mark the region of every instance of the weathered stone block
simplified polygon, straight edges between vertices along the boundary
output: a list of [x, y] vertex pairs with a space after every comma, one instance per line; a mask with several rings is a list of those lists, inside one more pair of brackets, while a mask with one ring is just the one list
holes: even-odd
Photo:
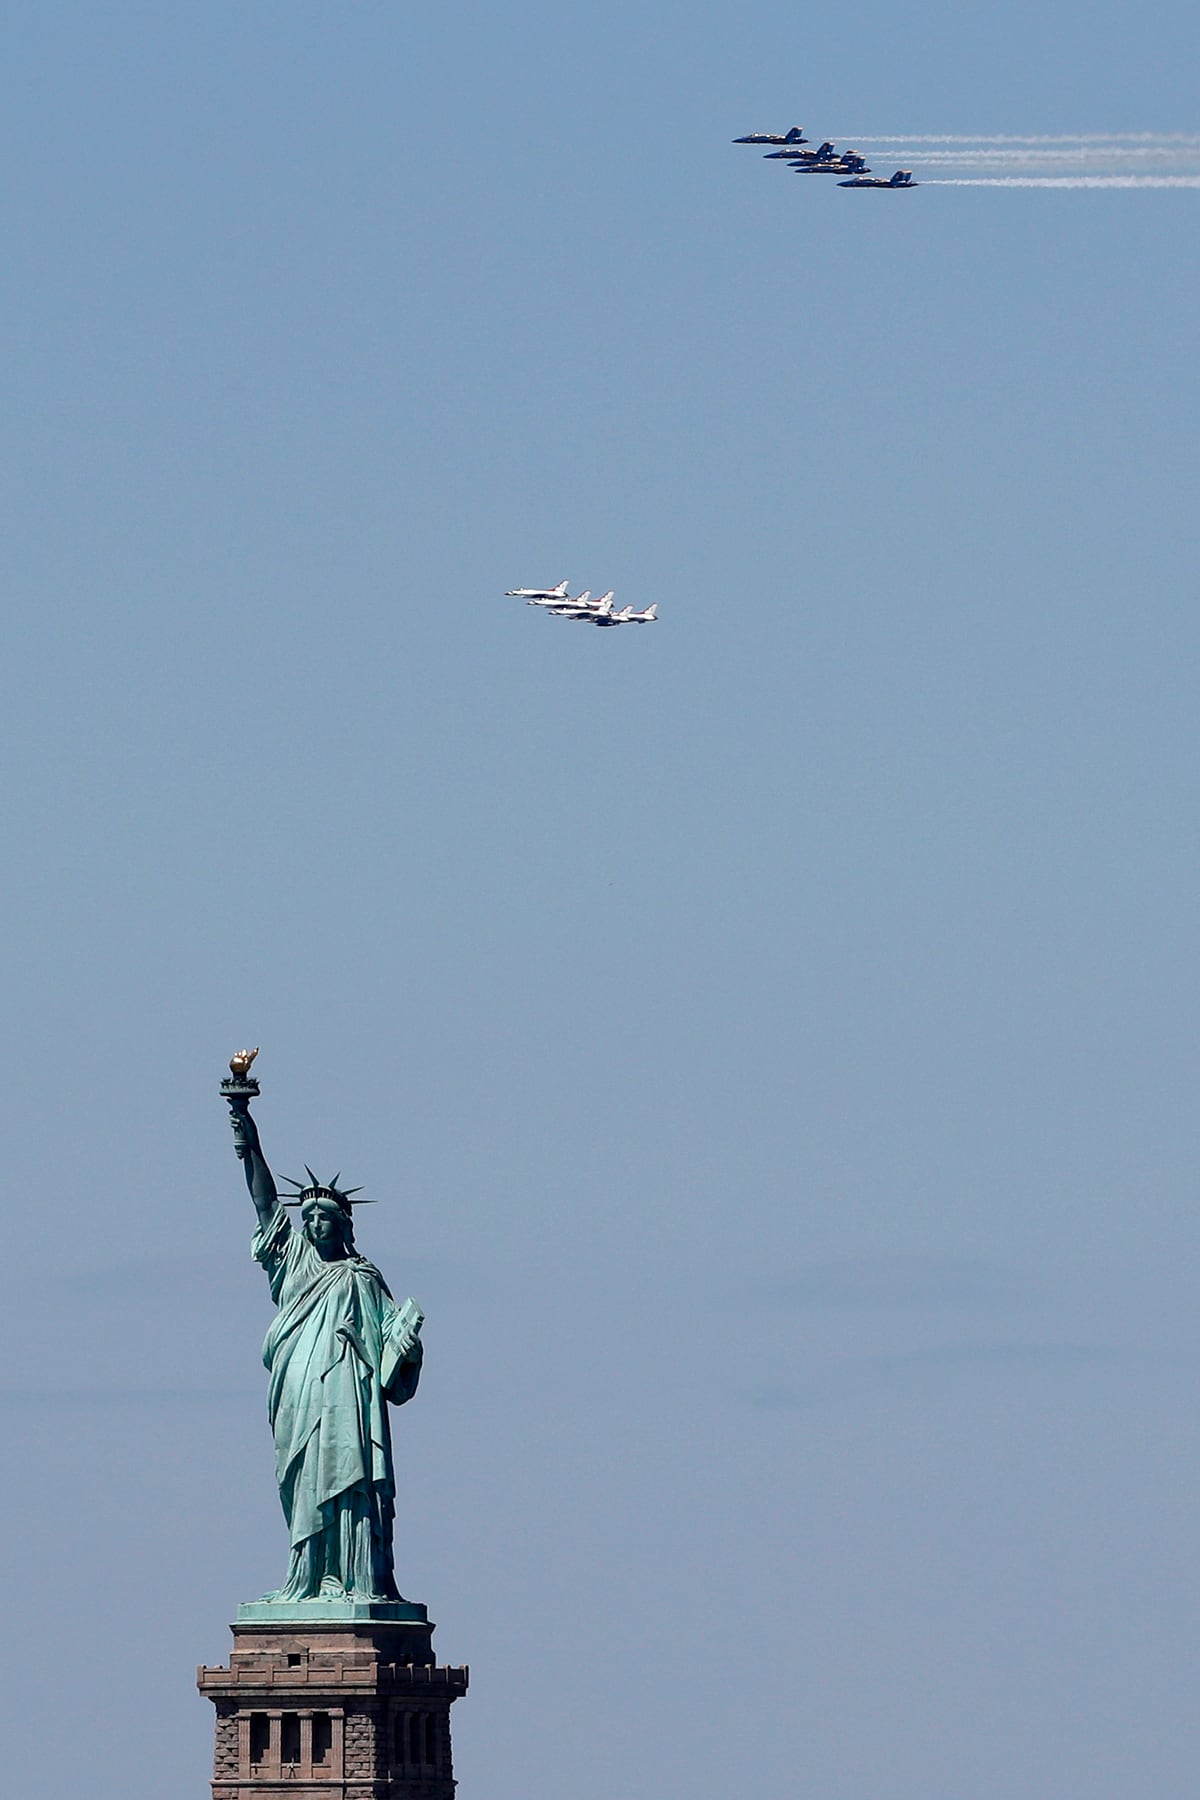
[[200, 1668], [197, 1683], [217, 1708], [212, 1800], [281, 1800], [287, 1794], [317, 1800], [454, 1800], [449, 1707], [467, 1690], [468, 1670], [434, 1663], [428, 1624], [416, 1631], [410, 1622], [320, 1620], [273, 1625], [258, 1621], [237, 1623], [229, 1667]]

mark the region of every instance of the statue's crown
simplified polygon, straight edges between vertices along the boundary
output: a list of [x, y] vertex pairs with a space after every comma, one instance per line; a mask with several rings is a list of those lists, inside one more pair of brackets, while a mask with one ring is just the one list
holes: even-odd
[[[321, 1182], [305, 1164], [307, 1179], [306, 1184], [288, 1176], [280, 1176], [281, 1180], [286, 1182], [297, 1191], [283, 1198], [284, 1205], [301, 1207], [308, 1202], [316, 1200], [327, 1200], [333, 1202], [349, 1215], [352, 1209], [352, 1196], [362, 1193], [360, 1188], [343, 1189], [339, 1186], [340, 1172], [328, 1182]], [[370, 1204], [369, 1200], [358, 1200], [353, 1204]]]

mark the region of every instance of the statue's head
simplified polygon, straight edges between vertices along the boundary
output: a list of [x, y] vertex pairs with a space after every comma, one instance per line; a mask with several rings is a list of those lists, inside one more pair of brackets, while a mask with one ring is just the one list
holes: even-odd
[[358, 1189], [342, 1190], [338, 1184], [340, 1177], [336, 1175], [330, 1183], [321, 1183], [307, 1167], [308, 1184], [291, 1183], [300, 1190], [288, 1204], [298, 1205], [306, 1237], [324, 1259], [332, 1260], [354, 1253], [354, 1242], [351, 1197]]
[[348, 1205], [341, 1205], [335, 1198], [318, 1195], [305, 1200], [301, 1206], [301, 1216], [306, 1236], [320, 1254], [327, 1258], [349, 1253], [354, 1247], [352, 1216]]

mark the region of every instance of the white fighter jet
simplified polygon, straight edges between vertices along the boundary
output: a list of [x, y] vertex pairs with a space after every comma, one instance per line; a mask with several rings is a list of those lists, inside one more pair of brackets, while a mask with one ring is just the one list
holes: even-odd
[[589, 590], [585, 590], [583, 594], [572, 600], [550, 606], [548, 610], [554, 616], [561, 616], [575, 619], [590, 618], [602, 613], [610, 612], [612, 605], [612, 592], [596, 601], [591, 599]]
[[606, 595], [582, 609], [571, 611], [569, 615], [574, 619], [592, 622], [608, 621], [613, 613], [613, 601], [614, 593], [611, 589]]
[[543, 601], [550, 602], [567, 599], [569, 584], [567, 580], [563, 580], [556, 588], [544, 589], [526, 588], [506, 591], [506, 597], [520, 597], [532, 601]]
[[640, 612], [635, 612], [629, 605], [610, 616], [596, 619], [594, 623], [603, 626], [612, 626], [633, 623], [642, 623], [655, 622], [657, 617], [657, 603]]
[[657, 607], [656, 603], [639, 613], [627, 606], [617, 612], [609, 611], [602, 613], [589, 612], [571, 616], [599, 627], [611, 627], [632, 623], [643, 623], [654, 622], [657, 617]]
[[572, 600], [559, 595], [552, 599], [538, 599], [526, 601], [528, 605], [544, 607], [555, 615], [563, 614], [571, 615], [580, 610], [589, 610], [594, 604], [591, 600], [590, 590], [585, 590]]
[[545, 607], [546, 612], [574, 612], [575, 607], [590, 607], [592, 603], [592, 589], [587, 587], [574, 599], [564, 599], [559, 593], [552, 599], [527, 599], [524, 604], [528, 607]]

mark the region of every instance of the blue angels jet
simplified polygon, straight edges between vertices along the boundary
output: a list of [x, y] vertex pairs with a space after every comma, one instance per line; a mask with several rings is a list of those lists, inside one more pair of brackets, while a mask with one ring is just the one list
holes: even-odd
[[835, 146], [833, 141], [825, 141], [815, 150], [798, 150], [793, 147], [779, 149], [769, 152], [765, 160], [783, 160], [809, 163], [830, 161], [835, 155]]
[[900, 189], [911, 188], [919, 185], [914, 180], [911, 171], [897, 170], [890, 179], [870, 178], [866, 173], [856, 173], [852, 179], [841, 181], [840, 186], [850, 188], [888, 189]]
[[803, 136], [803, 128], [796, 126], [785, 134], [767, 133], [753, 133], [731, 140], [735, 143], [759, 145], [767, 144], [774, 145], [799, 145], [809, 141]]
[[856, 176], [869, 174], [869, 168], [862, 156], [855, 152], [846, 152], [830, 159], [812, 163], [798, 162], [791, 164], [793, 172], [810, 174], [819, 173]]

